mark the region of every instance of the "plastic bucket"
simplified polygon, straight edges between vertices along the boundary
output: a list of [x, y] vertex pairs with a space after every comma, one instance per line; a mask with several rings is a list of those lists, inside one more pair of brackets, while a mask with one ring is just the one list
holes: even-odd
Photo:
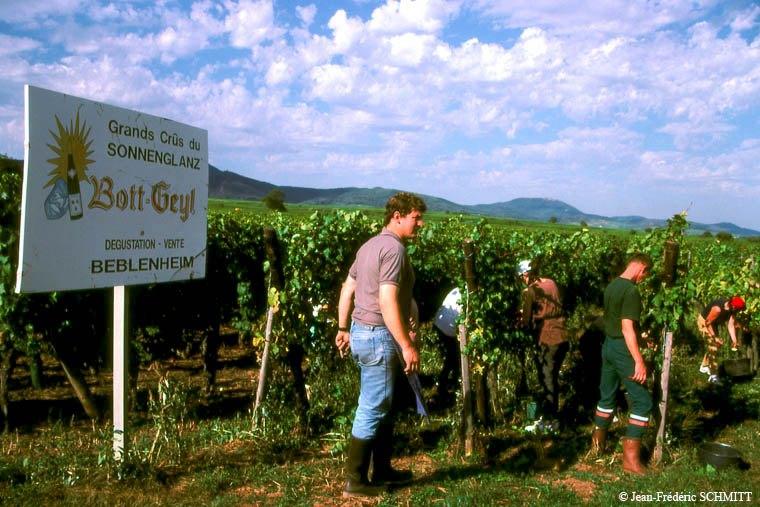
[[526, 416], [527, 420], [532, 421], [537, 418], [537, 402], [530, 400], [526, 404]]
[[723, 368], [726, 374], [727, 375], [733, 377], [742, 377], [751, 375], [751, 364], [749, 358], [741, 358], [739, 359], [728, 359], [723, 362]]
[[706, 442], [701, 445], [699, 449], [699, 456], [701, 461], [705, 464], [711, 465], [717, 469], [724, 468], [731, 466], [737, 466], [742, 463], [741, 453], [736, 449], [729, 445], [716, 442]]

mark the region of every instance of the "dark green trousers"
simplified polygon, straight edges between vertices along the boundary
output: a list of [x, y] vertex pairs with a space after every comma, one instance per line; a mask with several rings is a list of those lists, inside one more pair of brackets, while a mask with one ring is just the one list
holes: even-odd
[[652, 399], [648, 390], [645, 386], [630, 379], [635, 370], [635, 363], [626, 345], [625, 338], [615, 339], [607, 337], [602, 347], [602, 363], [600, 383], [600, 399], [597, 406], [594, 421], [597, 428], [608, 429], [617, 404], [617, 393], [621, 384], [625, 387], [631, 402], [630, 412], [626, 432], [626, 437], [640, 439], [647, 429], [652, 408]]

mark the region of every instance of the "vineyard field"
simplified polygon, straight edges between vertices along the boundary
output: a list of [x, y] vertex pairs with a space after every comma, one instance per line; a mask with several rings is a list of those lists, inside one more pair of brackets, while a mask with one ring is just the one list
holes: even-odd
[[[666, 227], [638, 233], [502, 221], [467, 215], [431, 214], [408, 250], [417, 278], [415, 293], [422, 319], [422, 385], [432, 413], [426, 424], [409, 409], [402, 412], [396, 449], [403, 465], [414, 469], [419, 480], [380, 499], [383, 505], [535, 504], [549, 502], [609, 505], [620, 491], [741, 491], [758, 483], [760, 388], [757, 378], [737, 379], [720, 388], [710, 387], [696, 369], [704, 348], [694, 320], [702, 305], [719, 297], [742, 295], [748, 306], [739, 316], [740, 351], [721, 350], [721, 359], [747, 356], [756, 372], [760, 308], [760, 243], [747, 240], [692, 237], [686, 214], [674, 214]], [[121, 505], [138, 501], [150, 504], [282, 505], [301, 504], [339, 505], [343, 457], [358, 392], [356, 366], [338, 356], [334, 343], [339, 290], [359, 245], [380, 231], [379, 210], [292, 207], [287, 213], [272, 213], [257, 203], [212, 201], [208, 216], [207, 277], [201, 280], [129, 288], [132, 313], [131, 357], [133, 417], [127, 465], [114, 463], [109, 453], [108, 390], [110, 379], [109, 290], [20, 295], [13, 292], [18, 244], [18, 195], [5, 191], [0, 202], [0, 418], [6, 431], [0, 438], [0, 499], [31, 506], [31, 497], [59, 504]], [[597, 389], [594, 378], [600, 336], [593, 323], [600, 317], [603, 291], [634, 251], [648, 253], [655, 261], [654, 273], [640, 286], [644, 310], [641, 325], [650, 338], [645, 354], [654, 395], [662, 366], [662, 339], [667, 330], [675, 335], [665, 459], [651, 479], [620, 478], [619, 452], [601, 464], [584, 460]], [[522, 288], [515, 266], [529, 258], [540, 273], [557, 281], [563, 292], [572, 348], [560, 374], [562, 433], [540, 437], [524, 432], [527, 404], [538, 387], [530, 339], [518, 325], [516, 315]], [[463, 241], [473, 241], [476, 286], [465, 292], [466, 353], [476, 388], [477, 444], [474, 455], [466, 456], [461, 448], [463, 399], [457, 383], [450, 392], [440, 392], [439, 377], [450, 346], [440, 343], [430, 323], [444, 295], [453, 287], [466, 288]], [[727, 471], [704, 468], [695, 451], [701, 442], [720, 438], [743, 450], [747, 467]], [[271, 308], [271, 354], [274, 368], [260, 413], [253, 417], [252, 409]], [[0, 189], [20, 188], [20, 179], [5, 171]], [[678, 252], [673, 265], [666, 268], [667, 251]], [[57, 406], [65, 399], [67, 410], [43, 409]], [[654, 448], [653, 430], [645, 446]]]

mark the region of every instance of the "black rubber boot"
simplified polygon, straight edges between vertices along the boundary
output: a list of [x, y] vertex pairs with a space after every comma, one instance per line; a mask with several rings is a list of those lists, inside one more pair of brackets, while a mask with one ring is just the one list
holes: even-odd
[[402, 471], [393, 469], [391, 465], [391, 460], [393, 449], [393, 422], [383, 424], [378, 428], [372, 456], [372, 480], [373, 484], [402, 485], [411, 482], [413, 476], [411, 471], [406, 470]]
[[363, 440], [352, 436], [349, 442], [347, 461], [346, 465], [347, 479], [342, 497], [372, 497], [377, 496], [386, 491], [386, 486], [371, 484], [368, 479], [368, 470], [374, 442], [373, 440]]

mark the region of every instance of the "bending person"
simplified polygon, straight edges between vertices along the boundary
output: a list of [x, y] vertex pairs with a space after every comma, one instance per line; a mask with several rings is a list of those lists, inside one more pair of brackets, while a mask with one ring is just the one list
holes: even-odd
[[738, 348], [735, 324], [735, 315], [745, 308], [745, 301], [740, 297], [733, 297], [729, 299], [717, 299], [708, 304], [698, 316], [698, 326], [706, 342], [706, 351], [699, 369], [703, 373], [708, 375], [708, 382], [718, 385], [723, 385], [718, 375], [718, 351], [723, 342], [718, 335], [718, 327], [725, 324], [732, 342], [733, 349]]

